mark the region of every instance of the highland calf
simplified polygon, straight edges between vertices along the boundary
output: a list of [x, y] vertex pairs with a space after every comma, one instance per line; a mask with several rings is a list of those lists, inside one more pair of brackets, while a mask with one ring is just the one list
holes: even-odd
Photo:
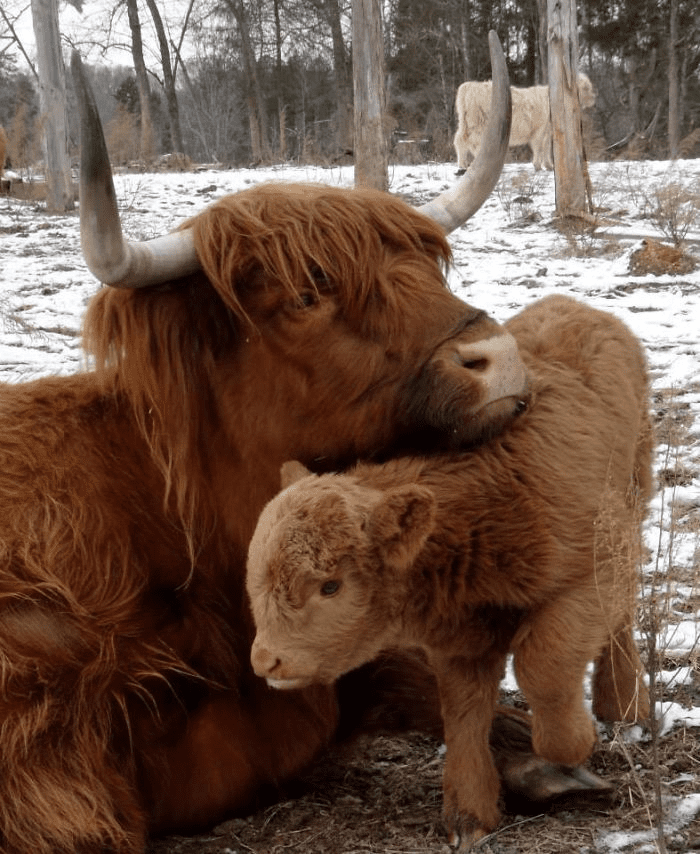
[[465, 849], [498, 824], [499, 781], [488, 747], [489, 731], [507, 653], [513, 652], [516, 676], [533, 712], [533, 747], [542, 758], [569, 766], [585, 761], [594, 745], [595, 729], [583, 702], [584, 673], [594, 660], [593, 710], [600, 719], [634, 721], [649, 716], [648, 696], [632, 631], [642, 520], [651, 488], [651, 432], [648, 411], [645, 357], [637, 339], [614, 317], [563, 297], [551, 297], [522, 312], [506, 325], [519, 344], [530, 375], [532, 402], [527, 412], [498, 437], [472, 451], [429, 458], [404, 457], [381, 464], [361, 464], [344, 474], [311, 475], [296, 463], [286, 466], [283, 481], [292, 483], [265, 507], [249, 547], [247, 584], [257, 631], [251, 655], [254, 670], [274, 688], [297, 689], [328, 684], [388, 649], [415, 646], [425, 651], [438, 683], [447, 749], [444, 777], [444, 814], [454, 843]]
[[[534, 170], [553, 169], [552, 150], [552, 134], [549, 101], [549, 87], [541, 85], [527, 88], [511, 87], [512, 118], [509, 147], [528, 145], [532, 152]], [[457, 175], [463, 174], [468, 166], [468, 155], [474, 157], [479, 148], [488, 114], [492, 85], [490, 81], [481, 82], [469, 81], [460, 85], [457, 92], [455, 108], [458, 121], [458, 129], [454, 138], [458, 167]], [[595, 92], [587, 75], [580, 73], [578, 77], [578, 90], [581, 107], [586, 110], [595, 104]]]

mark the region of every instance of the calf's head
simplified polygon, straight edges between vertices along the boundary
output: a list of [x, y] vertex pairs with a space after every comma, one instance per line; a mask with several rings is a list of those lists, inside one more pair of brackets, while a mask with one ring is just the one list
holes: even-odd
[[435, 520], [435, 499], [430, 490], [414, 484], [381, 491], [362, 486], [350, 475], [311, 475], [297, 463], [284, 465], [282, 482], [302, 478], [285, 489], [264, 508], [249, 547], [247, 587], [257, 632], [250, 655], [254, 671], [276, 688], [297, 688], [313, 683], [330, 683], [343, 674], [373, 659], [379, 652], [396, 642], [402, 601], [402, 575], [410, 567], [432, 531]]

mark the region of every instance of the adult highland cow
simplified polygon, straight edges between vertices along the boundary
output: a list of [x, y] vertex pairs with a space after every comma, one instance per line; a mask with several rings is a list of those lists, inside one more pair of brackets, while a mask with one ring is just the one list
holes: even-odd
[[[552, 133], [549, 102], [549, 86], [534, 86], [526, 88], [511, 87], [512, 119], [509, 147], [528, 145], [532, 151], [534, 170], [553, 169], [552, 150]], [[467, 169], [469, 156], [475, 157], [480, 145], [488, 116], [492, 85], [490, 81], [479, 82], [469, 81], [459, 85], [456, 97], [455, 107], [458, 123], [458, 128], [454, 138], [458, 167], [457, 175], [463, 174]], [[580, 72], [578, 76], [578, 90], [581, 107], [586, 110], [595, 104], [595, 92], [588, 76]]]
[[301, 466], [301, 479], [270, 502], [262, 513], [249, 549], [248, 584], [257, 631], [251, 655], [255, 671], [275, 688], [295, 689], [332, 682], [390, 648], [420, 648], [425, 652], [437, 678], [445, 727], [444, 812], [453, 843], [465, 850], [498, 824], [499, 782], [489, 751], [489, 731], [507, 653], [513, 651], [516, 676], [533, 712], [533, 746], [540, 756], [572, 767], [588, 758], [596, 734], [583, 701], [583, 680], [589, 661], [598, 662], [593, 684], [593, 709], [601, 719], [634, 721], [649, 716], [648, 695], [632, 631], [642, 521], [651, 488], [651, 433], [645, 360], [640, 344], [619, 320], [564, 297], [552, 297], [523, 311], [508, 326], [518, 340], [531, 376], [532, 400], [528, 412], [492, 441], [466, 453], [390, 460], [382, 465], [361, 463], [345, 474], [314, 476]]
[[[496, 41], [494, 76], [500, 78], [490, 141], [468, 181], [419, 212], [385, 194], [311, 186], [263, 186], [220, 200], [177, 232], [147, 243], [129, 243], [122, 236], [101, 126], [78, 58], [72, 62], [82, 115], [80, 214], [84, 255], [91, 271], [108, 286], [92, 300], [85, 322], [85, 342], [95, 367], [81, 374], [0, 387], [0, 846], [5, 854], [139, 854], [149, 833], [199, 827], [255, 806], [257, 799], [306, 766], [335, 734], [339, 714], [335, 687], [316, 687], [281, 695], [253, 674], [249, 659], [254, 630], [244, 590], [245, 555], [260, 509], [279, 487], [279, 466], [292, 456], [321, 471], [403, 446], [473, 445], [513, 420], [527, 396], [524, 369], [512, 337], [488, 317], [451, 296], [442, 274], [450, 253], [444, 236], [477, 209], [498, 179], [508, 134], [508, 90], [504, 62]], [[504, 775], [522, 766], [504, 739]]]

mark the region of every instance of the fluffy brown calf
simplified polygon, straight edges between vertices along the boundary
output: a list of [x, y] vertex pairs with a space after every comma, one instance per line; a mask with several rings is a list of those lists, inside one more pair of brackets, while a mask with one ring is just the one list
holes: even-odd
[[[540, 85], [526, 88], [511, 87], [512, 109], [512, 118], [509, 147], [528, 145], [532, 152], [534, 169], [539, 170], [543, 167], [551, 170], [553, 166], [552, 155], [552, 134], [549, 101], [549, 87]], [[454, 139], [458, 165], [458, 174], [462, 174], [468, 167], [468, 156], [474, 157], [479, 148], [488, 116], [492, 85], [490, 81], [479, 82], [467, 81], [459, 86], [456, 97], [455, 108], [459, 126]], [[579, 100], [583, 110], [592, 107], [595, 102], [595, 92], [588, 76], [580, 72], [578, 79]]]
[[284, 490], [263, 511], [249, 549], [247, 584], [257, 629], [251, 655], [255, 672], [279, 689], [329, 683], [391, 647], [420, 647], [426, 652], [437, 679], [445, 729], [444, 813], [454, 841], [466, 848], [497, 824], [499, 783], [488, 748], [489, 728], [507, 653], [513, 652], [516, 676], [533, 712], [533, 744], [538, 754], [553, 762], [572, 766], [587, 759], [596, 736], [583, 702], [584, 675], [589, 662], [596, 661], [593, 708], [600, 719], [629, 721], [648, 717], [648, 698], [631, 630], [641, 522], [650, 489], [651, 434], [648, 415], [645, 359], [638, 341], [618, 319], [562, 297], [552, 297], [522, 312], [507, 325], [519, 343], [531, 376], [532, 406], [499, 437], [468, 454], [396, 459], [382, 465], [361, 464], [345, 475], [310, 476]]

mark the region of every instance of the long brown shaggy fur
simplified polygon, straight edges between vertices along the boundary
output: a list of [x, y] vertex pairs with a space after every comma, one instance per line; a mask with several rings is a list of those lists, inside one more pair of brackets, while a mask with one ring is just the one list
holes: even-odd
[[398, 200], [379, 194], [314, 187], [277, 186], [250, 190], [216, 204], [191, 223], [205, 274], [138, 291], [101, 290], [91, 302], [85, 324], [85, 342], [95, 368], [79, 375], [0, 387], [0, 846], [5, 854], [82, 854], [142, 852], [147, 832], [197, 827], [253, 806], [256, 798], [308, 764], [333, 736], [338, 714], [334, 688], [314, 688], [283, 697], [253, 675], [248, 658], [253, 629], [244, 591], [245, 552], [259, 512], [279, 488], [279, 466], [292, 455], [321, 469], [392, 448], [392, 443], [419, 432], [441, 406], [441, 377], [464, 408], [459, 421], [489, 426], [490, 414], [476, 412], [483, 390], [478, 378], [449, 357], [436, 364], [435, 350], [503, 334], [499, 326], [449, 293], [442, 274], [450, 252], [439, 228]]
[[[511, 87], [512, 109], [512, 119], [509, 147], [528, 145], [531, 150], [535, 169], [539, 171], [543, 167], [551, 170], [553, 166], [552, 155], [552, 135], [549, 102], [549, 87], [544, 85], [524, 88]], [[454, 140], [459, 170], [465, 170], [468, 165], [468, 155], [475, 158], [488, 117], [492, 86], [491, 81], [480, 82], [468, 81], [459, 86], [456, 97], [455, 108], [458, 121], [458, 127]], [[595, 92], [587, 75], [580, 73], [578, 77], [579, 100], [583, 110], [592, 107], [595, 102]]]
[[552, 297], [522, 312], [509, 323], [529, 367], [533, 394], [530, 410], [499, 437], [466, 455], [397, 459], [380, 466], [361, 464], [345, 475], [308, 476], [279, 495], [264, 510], [250, 546], [247, 582], [258, 632], [251, 655], [256, 672], [276, 687], [298, 687], [315, 682], [328, 683], [393, 647], [421, 647], [427, 654], [438, 681], [447, 743], [444, 810], [449, 828], [463, 843], [477, 839], [497, 824], [498, 778], [488, 750], [488, 733], [507, 652], [513, 651], [517, 677], [533, 712], [533, 744], [537, 753], [549, 761], [573, 766], [587, 759], [596, 736], [583, 702], [583, 679], [589, 662], [598, 661], [593, 684], [595, 714], [606, 720], [645, 719], [650, 709], [641, 665], [631, 633], [643, 517], [651, 488], [651, 439], [645, 359], [640, 344], [619, 320], [563, 297]]

